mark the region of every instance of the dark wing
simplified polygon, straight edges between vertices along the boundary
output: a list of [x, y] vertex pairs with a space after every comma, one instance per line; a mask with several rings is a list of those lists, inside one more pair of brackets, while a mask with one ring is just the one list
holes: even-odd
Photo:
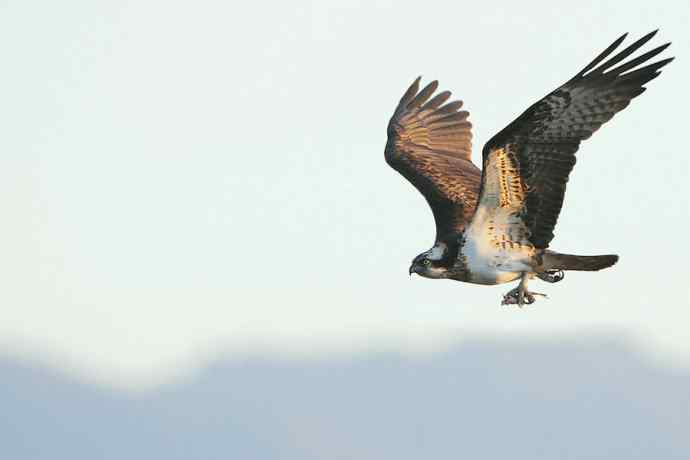
[[[539, 248], [547, 248], [554, 235], [553, 230], [561, 209], [568, 177], [576, 162], [575, 154], [582, 140], [589, 138], [599, 127], [628, 105], [633, 98], [645, 91], [644, 85], [660, 74], [659, 69], [674, 59], [665, 59], [640, 67], [671, 44], [664, 44], [622, 64], [618, 65], [654, 36], [655, 30], [613, 56], [608, 58], [622, 42], [627, 34], [620, 37], [573, 78], [532, 106], [486, 144], [483, 150], [483, 174], [479, 208], [483, 211], [503, 209], [504, 221], [514, 227], [511, 233], [525, 238], [527, 243]], [[486, 216], [493, 212], [483, 212]]]
[[445, 102], [452, 96], [448, 90], [431, 97], [439, 85], [435, 80], [420, 91], [418, 77], [403, 96], [388, 126], [388, 139], [385, 151], [386, 162], [399, 172], [423, 194], [433, 211], [437, 230], [436, 241], [462, 230], [472, 217], [477, 200], [481, 173], [471, 161], [471, 123], [467, 120], [470, 113], [458, 110], [463, 106], [461, 101]]

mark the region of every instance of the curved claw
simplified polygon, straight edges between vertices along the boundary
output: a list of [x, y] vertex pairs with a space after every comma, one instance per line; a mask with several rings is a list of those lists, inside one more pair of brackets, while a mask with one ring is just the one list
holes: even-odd
[[564, 270], [549, 270], [542, 273], [536, 275], [542, 280], [551, 283], [555, 283], [561, 281], [564, 277]]
[[546, 294], [534, 292], [526, 292], [525, 295], [525, 304], [530, 305], [534, 303], [536, 301], [535, 296], [541, 296], [545, 298], [549, 298]]
[[517, 298], [510, 296], [507, 294], [505, 295], [504, 295], [502, 300], [501, 302], [501, 306], [509, 305], [513, 305], [518, 303]]
[[545, 298], [549, 298], [546, 294], [535, 292], [525, 291], [522, 299], [522, 304], [520, 301], [520, 295], [517, 289], [514, 289], [503, 296], [501, 303], [502, 306], [507, 305], [517, 305], [522, 307], [523, 303], [525, 305], [530, 305], [537, 301], [536, 300], [535, 296], [540, 296]]

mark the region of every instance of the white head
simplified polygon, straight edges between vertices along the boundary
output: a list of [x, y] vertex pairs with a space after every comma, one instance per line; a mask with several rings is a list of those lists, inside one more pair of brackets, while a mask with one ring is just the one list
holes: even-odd
[[430, 249], [420, 254], [413, 259], [409, 269], [409, 274], [415, 273], [424, 277], [437, 279], [442, 278], [446, 278], [448, 274], [448, 267], [446, 257], [448, 250], [447, 244], [440, 242]]

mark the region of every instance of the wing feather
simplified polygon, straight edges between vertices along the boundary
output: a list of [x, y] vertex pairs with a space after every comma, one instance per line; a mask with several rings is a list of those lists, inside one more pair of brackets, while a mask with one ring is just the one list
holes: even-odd
[[487, 143], [483, 150], [484, 171], [478, 208], [478, 220], [500, 216], [505, 220], [508, 215], [518, 216], [517, 224], [525, 228], [526, 242], [537, 248], [547, 248], [554, 235], [553, 231], [561, 209], [569, 175], [576, 162], [575, 154], [582, 140], [587, 139], [618, 112], [628, 106], [631, 100], [646, 90], [643, 85], [659, 75], [659, 69], [669, 63], [673, 58], [664, 59], [642, 67], [638, 67], [665, 50], [670, 44], [662, 45], [624, 62], [655, 35], [655, 31], [646, 35], [618, 53], [610, 57], [623, 41], [627, 34], [620, 37], [570, 80], [533, 105]]
[[419, 91], [420, 78], [417, 78], [403, 96], [388, 125], [388, 140], [385, 151], [386, 161], [409, 181], [423, 194], [430, 206], [435, 218], [438, 241], [455, 234], [464, 228], [473, 214], [476, 205], [481, 175], [480, 171], [471, 161], [471, 124], [468, 120], [469, 112], [460, 110], [462, 101], [448, 101], [452, 94], [447, 90], [432, 96], [438, 87], [438, 81], [433, 81]]

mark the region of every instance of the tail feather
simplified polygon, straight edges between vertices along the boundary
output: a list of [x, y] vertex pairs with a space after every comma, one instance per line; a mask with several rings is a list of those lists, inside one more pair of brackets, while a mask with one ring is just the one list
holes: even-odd
[[588, 271], [596, 271], [607, 268], [615, 264], [619, 258], [617, 255], [607, 255], [585, 256], [562, 254], [550, 251], [546, 251], [543, 256], [543, 262], [544, 270], [565, 270]]

